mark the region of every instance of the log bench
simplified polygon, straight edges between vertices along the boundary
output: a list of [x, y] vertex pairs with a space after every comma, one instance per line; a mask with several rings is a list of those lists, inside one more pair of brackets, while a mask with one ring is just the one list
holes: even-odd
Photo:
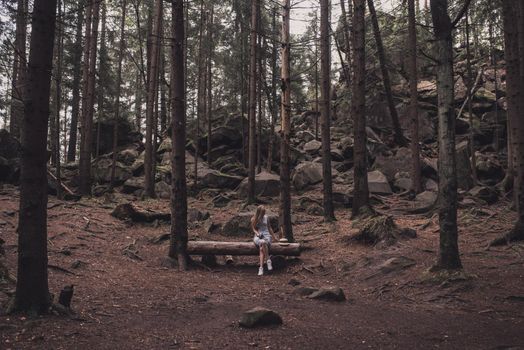
[[[189, 255], [259, 255], [259, 248], [252, 242], [230, 242], [208, 241], [189, 241], [188, 244], [187, 251]], [[270, 244], [269, 253], [273, 255], [292, 256], [299, 256], [301, 251], [301, 247], [299, 243], [290, 243], [286, 245], [281, 245], [277, 242]]]

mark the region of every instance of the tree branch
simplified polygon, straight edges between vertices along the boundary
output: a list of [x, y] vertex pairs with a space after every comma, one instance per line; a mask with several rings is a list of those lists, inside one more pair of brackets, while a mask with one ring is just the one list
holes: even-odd
[[462, 18], [465, 14], [468, 9], [471, 2], [471, 0], [466, 0], [463, 7], [462, 7], [455, 18], [452, 23], [452, 29], [454, 29], [458, 23]]

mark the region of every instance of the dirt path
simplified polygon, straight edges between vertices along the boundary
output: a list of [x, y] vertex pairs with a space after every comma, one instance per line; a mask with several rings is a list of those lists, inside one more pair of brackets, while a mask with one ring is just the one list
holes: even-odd
[[[168, 243], [152, 244], [150, 240], [169, 230], [168, 225], [128, 225], [109, 216], [113, 203], [96, 200], [77, 203], [62, 203], [51, 200], [49, 204], [49, 241], [50, 289], [56, 295], [64, 285], [75, 284], [73, 303], [77, 316], [73, 320], [56, 316], [35, 319], [0, 315], [0, 349], [7, 349], [310, 349], [418, 349], [422, 348], [457, 349], [491, 349], [524, 348], [524, 245], [485, 250], [486, 242], [508, 228], [514, 215], [501, 207], [461, 211], [461, 247], [465, 273], [452, 280], [431, 280], [425, 272], [434, 261], [438, 238], [434, 218], [421, 216], [397, 217], [399, 225], [417, 228], [419, 237], [382, 249], [344, 244], [349, 219], [344, 211], [337, 211], [338, 222], [334, 225], [324, 225], [319, 217], [310, 217], [297, 213], [295, 229], [296, 238], [308, 247], [302, 257], [270, 275], [257, 277], [256, 257], [239, 258], [233, 266], [221, 265], [210, 270], [198, 267], [184, 274], [172, 268], [166, 257]], [[16, 226], [18, 200], [16, 191], [8, 189], [0, 193], [0, 234], [5, 239], [8, 265], [13, 272], [16, 265]], [[257, 330], [244, 330], [237, 325], [242, 312], [254, 306], [264, 306], [279, 312], [285, 322], [282, 327]], [[343, 288], [349, 300], [342, 303], [330, 303], [307, 299], [296, 293], [296, 288], [289, 284], [291, 279], [300, 282], [300, 286], [338, 286]], [[234, 203], [226, 209], [211, 209], [203, 199], [190, 206], [208, 210], [215, 221], [223, 222], [238, 209]], [[411, 265], [390, 271], [384, 268], [386, 262], [396, 258], [413, 260]], [[192, 237], [220, 240], [224, 237], [206, 235], [202, 226], [191, 230]], [[139, 203], [151, 208], [167, 208], [167, 201]], [[136, 255], [123, 255], [125, 247]], [[0, 292], [0, 302], [6, 302], [6, 295]]]

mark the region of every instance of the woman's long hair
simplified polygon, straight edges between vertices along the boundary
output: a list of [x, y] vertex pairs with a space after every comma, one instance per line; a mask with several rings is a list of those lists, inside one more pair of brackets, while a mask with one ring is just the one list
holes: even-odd
[[264, 216], [266, 211], [264, 206], [263, 205], [259, 205], [261, 206], [258, 206], [254, 215], [251, 220], [253, 227], [255, 227], [255, 229]]

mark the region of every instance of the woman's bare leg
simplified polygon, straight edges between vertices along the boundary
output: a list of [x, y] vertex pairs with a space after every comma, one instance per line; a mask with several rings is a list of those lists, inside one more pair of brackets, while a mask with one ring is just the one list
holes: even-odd
[[263, 267], [264, 261], [264, 244], [260, 243], [259, 252], [259, 259], [260, 267]]

